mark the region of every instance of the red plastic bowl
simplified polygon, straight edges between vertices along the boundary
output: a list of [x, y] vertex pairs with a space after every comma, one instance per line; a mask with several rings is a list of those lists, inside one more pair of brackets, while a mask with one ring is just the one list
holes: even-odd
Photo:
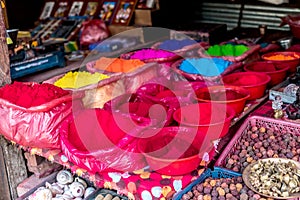
[[197, 127], [198, 131], [197, 135], [198, 134], [205, 134], [205, 141], [213, 141], [220, 138], [224, 137], [228, 132], [231, 122], [231, 121], [235, 115], [234, 109], [223, 104], [201, 103], [195, 103], [197, 104], [192, 104], [184, 106], [176, 110], [173, 114], [173, 118], [180, 126]]
[[211, 86], [203, 88], [200, 88], [195, 91], [196, 95], [196, 99], [200, 102], [215, 103], [227, 104], [226, 105], [232, 107], [235, 112], [236, 115], [240, 114], [243, 110], [245, 106], [247, 100], [249, 99], [250, 95], [249, 91], [245, 89], [243, 87], [227, 85], [222, 86], [221, 85], [217, 86]]
[[270, 87], [274, 86], [280, 83], [285, 80], [288, 71], [290, 67], [288, 66], [283, 66], [278, 64], [278, 63], [271, 61], [255, 61], [245, 65], [244, 68], [245, 71], [255, 72], [259, 72], [268, 74], [271, 77], [271, 81], [269, 83]]
[[[261, 57], [263, 60], [270, 61], [274, 62], [282, 66], [289, 66], [289, 72], [291, 73], [295, 73], [297, 70], [297, 66], [299, 65], [300, 61], [300, 52], [286, 51], [282, 51], [284, 52], [272, 52], [264, 54]], [[281, 56], [287, 58], [284, 60], [272, 59], [273, 56]]]
[[238, 72], [224, 76], [222, 80], [224, 84], [231, 85], [240, 86], [246, 89], [250, 92], [250, 96], [247, 100], [253, 100], [258, 99], [264, 96], [267, 86], [271, 79], [272, 78], [268, 75], [263, 73], [255, 72]]
[[205, 152], [208, 152], [209, 154], [213, 153], [213, 146], [208, 143], [206, 147], [197, 147], [193, 145], [193, 137], [189, 136], [194, 134], [197, 130], [193, 128], [189, 127], [175, 127], [172, 126], [168, 127], [164, 127], [156, 134], [154, 132], [158, 130], [152, 129], [143, 132], [147, 135], [155, 134], [155, 135], [142, 139], [138, 143], [138, 148], [145, 158], [151, 170], [153, 170], [161, 174], [168, 175], [182, 175], [187, 174], [197, 169], [200, 164], [202, 157]]

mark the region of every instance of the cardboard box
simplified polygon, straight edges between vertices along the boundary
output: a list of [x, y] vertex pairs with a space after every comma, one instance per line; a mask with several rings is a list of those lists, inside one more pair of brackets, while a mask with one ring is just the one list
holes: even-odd
[[144, 43], [143, 29], [138, 27], [132, 26], [115, 25], [109, 25], [108, 28], [112, 36], [118, 34], [123, 34], [127, 36], [136, 36], [140, 38], [142, 43], [143, 41]]
[[135, 25], [144, 26], [152, 26], [152, 13], [153, 11], [149, 9], [135, 9], [135, 16], [134, 23]]

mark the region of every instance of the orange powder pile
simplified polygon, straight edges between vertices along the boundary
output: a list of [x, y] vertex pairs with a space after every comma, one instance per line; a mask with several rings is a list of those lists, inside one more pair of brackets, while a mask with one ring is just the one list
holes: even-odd
[[271, 60], [293, 60], [297, 58], [298, 58], [300, 57], [296, 55], [292, 56], [288, 55], [278, 54], [277, 55], [273, 55], [273, 56], [266, 57], [266, 59]]
[[95, 65], [94, 68], [111, 72], [128, 72], [132, 71], [137, 68], [145, 64], [144, 62], [138, 59], [131, 59], [129, 60], [117, 58], [111, 58], [103, 57], [97, 60]]

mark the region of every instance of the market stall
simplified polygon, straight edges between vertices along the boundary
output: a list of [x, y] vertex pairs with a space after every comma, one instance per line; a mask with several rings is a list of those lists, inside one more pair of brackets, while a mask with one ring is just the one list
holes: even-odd
[[[62, 66], [59, 74], [55, 73], [37, 81], [27, 81], [25, 76], [19, 81], [8, 82], [0, 88], [0, 118], [4, 123], [0, 123], [0, 133], [6, 140], [31, 156], [39, 156], [52, 163], [58, 164], [63, 170], [57, 168], [47, 179], [40, 184], [34, 185], [21, 195], [19, 199], [39, 200], [43, 199], [122, 199], [126, 200], [213, 199], [277, 199], [298, 198], [300, 185], [299, 168], [299, 132], [300, 106], [299, 71], [300, 59], [298, 41], [294, 31], [289, 33], [293, 39], [289, 47], [280, 43], [269, 42], [266, 34], [258, 40], [252, 38], [230, 39], [213, 44], [206, 40], [194, 40], [183, 34], [170, 32], [169, 37], [150, 40], [145, 35], [154, 31], [143, 28], [126, 34], [126, 37], [114, 37], [101, 43], [80, 43], [87, 48], [94, 48], [81, 65], [74, 68]], [[44, 26], [34, 30], [37, 39], [42, 34], [42, 43], [47, 43], [48, 36], [71, 34], [72, 30], [82, 22], [82, 18], [77, 18], [72, 22], [56, 18], [45, 22]], [[129, 24], [129, 19], [123, 19], [120, 13], [126, 12], [122, 9], [134, 7], [137, 2], [123, 1], [115, 7], [120, 10], [111, 18], [103, 16], [107, 23]], [[92, 7], [86, 7], [90, 12], [83, 12], [84, 5], [77, 1], [69, 10], [69, 18], [82, 14], [93, 15]], [[41, 45], [48, 48], [39, 51], [43, 53], [61, 48], [65, 40]], [[127, 34], [143, 32], [139, 41], [131, 39]], [[21, 76], [19, 67], [12, 63], [11, 70]], [[59, 4], [57, 11], [66, 11], [67, 3]], [[42, 57], [35, 57], [33, 63], [17, 63], [33, 66]], [[40, 18], [47, 19], [51, 13], [43, 13]], [[290, 25], [299, 18], [289, 18]], [[51, 58], [43, 55], [48, 64]], [[48, 2], [45, 6], [52, 8], [52, 4]], [[56, 17], [64, 14], [55, 12]], [[59, 33], [57, 26], [64, 30]], [[60, 65], [64, 62], [56, 59]], [[106, 8], [104, 3], [101, 8]]]

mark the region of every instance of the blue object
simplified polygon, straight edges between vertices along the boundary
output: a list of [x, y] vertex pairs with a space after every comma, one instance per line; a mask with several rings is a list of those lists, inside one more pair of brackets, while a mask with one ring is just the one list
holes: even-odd
[[50, 53], [27, 60], [21, 62], [17, 62], [10, 65], [11, 80], [12, 79], [13, 79], [21, 77], [47, 69], [55, 67], [65, 67], [65, 65], [64, 52], [59, 51], [55, 51], [55, 52]]
[[180, 64], [179, 69], [187, 73], [194, 74], [199, 74], [205, 76], [217, 76], [221, 74], [226, 68], [232, 64], [232, 62], [225, 60], [221, 58], [188, 58], [190, 59], [186, 59]]
[[159, 49], [172, 51], [180, 49], [184, 47], [185, 46], [189, 45], [196, 44], [196, 41], [189, 39], [178, 40], [174, 39], [169, 39], [171, 40], [166, 40], [159, 45]]
[[268, 46], [270, 44], [265, 42], [260, 44], [261, 48], [264, 48]]
[[224, 168], [218, 167], [214, 167], [214, 169], [213, 170], [209, 169], [209, 168], [204, 171], [196, 180], [191, 183], [185, 188], [181, 191], [174, 195], [173, 200], [179, 200], [181, 199], [183, 195], [192, 190], [192, 188], [196, 185], [205, 181], [205, 179], [210, 178], [208, 177], [217, 178], [230, 178], [242, 176], [242, 174], [234, 171], [229, 170]]

